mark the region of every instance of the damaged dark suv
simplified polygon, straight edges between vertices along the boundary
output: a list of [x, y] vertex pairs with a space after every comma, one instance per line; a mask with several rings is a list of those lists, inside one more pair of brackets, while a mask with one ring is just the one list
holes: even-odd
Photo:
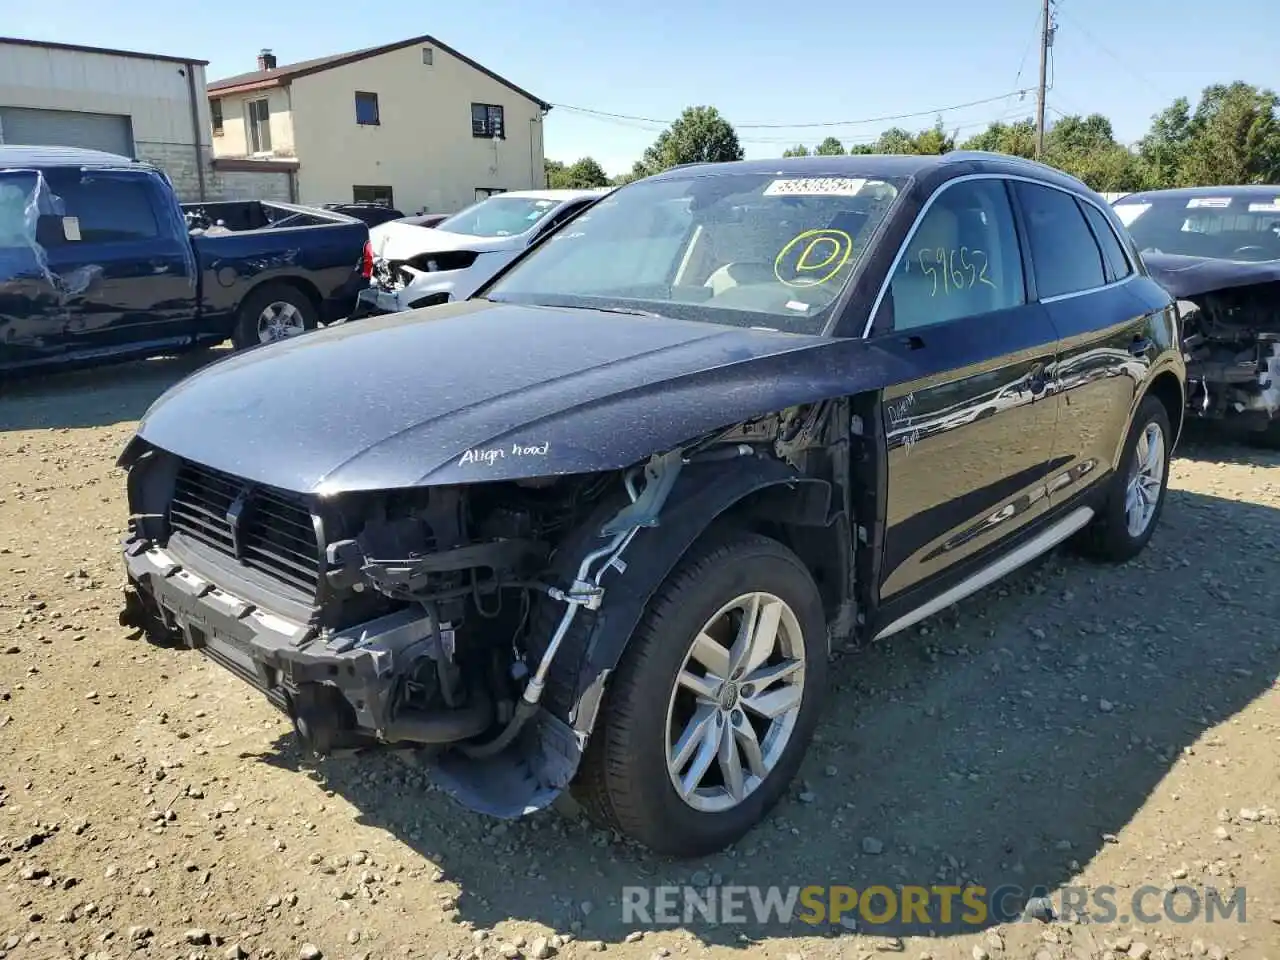
[[317, 752], [386, 744], [424, 747], [435, 781], [466, 806], [505, 818], [540, 809], [570, 786], [593, 818], [665, 854], [698, 855], [732, 844], [767, 814], [793, 778], [821, 712], [832, 645], [896, 635], [1070, 538], [1099, 558], [1121, 561], [1140, 552], [1157, 526], [1186, 396], [1174, 301], [1151, 279], [1111, 208], [1080, 182], [1037, 163], [963, 151], [940, 157], [826, 157], [689, 166], [627, 185], [540, 241], [468, 300], [334, 328], [216, 362], [173, 388], [150, 409], [124, 453], [130, 509], [124, 622], [200, 650], [265, 693]]

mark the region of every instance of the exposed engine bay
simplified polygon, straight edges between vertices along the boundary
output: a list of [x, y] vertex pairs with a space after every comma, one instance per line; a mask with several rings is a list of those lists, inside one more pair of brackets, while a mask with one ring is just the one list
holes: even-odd
[[1280, 261], [1251, 263], [1151, 253], [1143, 257], [1153, 276], [1176, 297], [1183, 326], [1183, 344], [1188, 370], [1188, 409], [1193, 415], [1214, 419], [1232, 418], [1247, 430], [1267, 431], [1280, 415]]

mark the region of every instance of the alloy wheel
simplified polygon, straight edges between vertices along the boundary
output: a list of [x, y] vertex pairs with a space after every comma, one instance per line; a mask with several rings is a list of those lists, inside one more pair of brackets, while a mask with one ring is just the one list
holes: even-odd
[[270, 343], [303, 333], [306, 328], [303, 314], [294, 304], [283, 301], [277, 301], [269, 304], [262, 310], [258, 318], [257, 330], [260, 343]]
[[694, 810], [711, 813], [733, 809], [760, 787], [780, 760], [794, 730], [803, 700], [805, 675], [804, 640], [797, 615], [786, 602], [769, 593], [757, 592], [741, 595], [718, 610], [698, 632], [677, 675], [668, 706], [666, 728], [668, 772], [677, 794]]
[[1126, 487], [1125, 506], [1126, 527], [1130, 537], [1137, 538], [1145, 533], [1155, 514], [1163, 485], [1165, 470], [1165, 441], [1163, 432], [1159, 424], [1152, 422], [1147, 424], [1138, 438]]

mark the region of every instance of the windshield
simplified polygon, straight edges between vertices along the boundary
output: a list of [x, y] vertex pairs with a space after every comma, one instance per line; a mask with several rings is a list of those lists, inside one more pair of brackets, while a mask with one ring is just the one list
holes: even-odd
[[834, 302], [859, 264], [872, 236], [900, 191], [903, 182], [849, 177], [789, 178], [771, 174], [692, 175], [686, 177], [638, 182], [621, 188], [572, 221], [499, 280], [485, 296], [507, 302], [659, 313], [679, 318], [742, 326], [762, 326], [798, 333], [821, 333]]
[[1271, 190], [1231, 196], [1163, 197], [1155, 193], [1123, 199], [1113, 206], [1143, 253], [1160, 253], [1248, 261], [1280, 260], [1280, 187]]
[[559, 200], [497, 195], [486, 199], [463, 210], [437, 224], [436, 229], [462, 234], [484, 237], [499, 237], [519, 235], [525, 233], [561, 204]]

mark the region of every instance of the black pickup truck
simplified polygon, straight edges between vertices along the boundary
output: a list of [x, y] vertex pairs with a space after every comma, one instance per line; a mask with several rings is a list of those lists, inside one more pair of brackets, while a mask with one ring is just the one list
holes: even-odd
[[77, 366], [178, 352], [231, 339], [241, 349], [299, 333], [350, 314], [373, 269], [367, 224], [339, 213], [288, 204], [253, 201], [181, 205], [167, 176], [157, 168], [116, 155], [61, 147], [0, 146], [0, 381], [18, 373], [51, 366]]

